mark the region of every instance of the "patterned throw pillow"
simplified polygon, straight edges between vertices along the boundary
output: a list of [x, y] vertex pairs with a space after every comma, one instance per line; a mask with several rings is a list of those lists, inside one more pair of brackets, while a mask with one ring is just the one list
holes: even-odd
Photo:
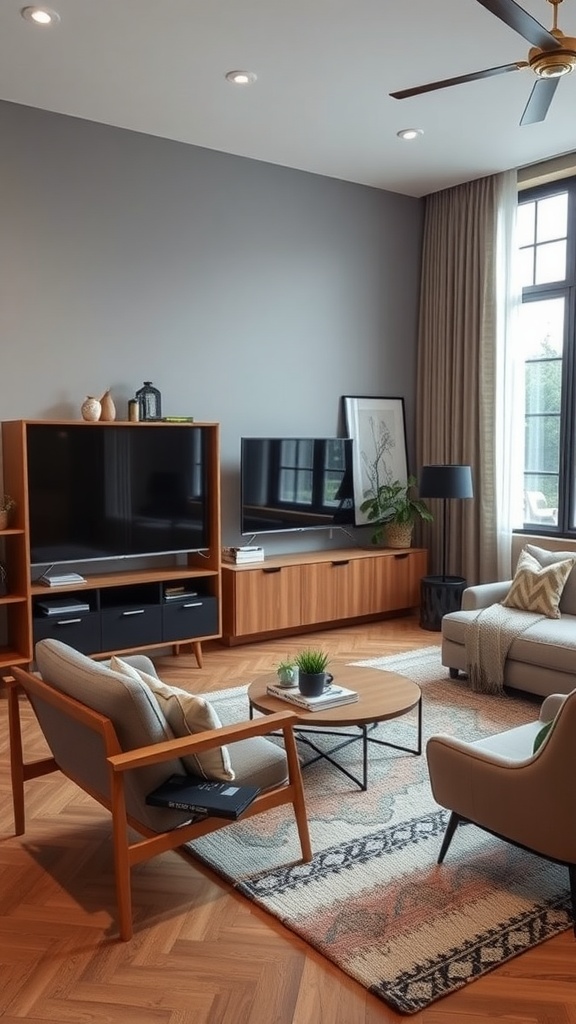
[[574, 565], [574, 557], [548, 566], [542, 567], [538, 561], [524, 549], [519, 556], [516, 572], [510, 590], [502, 602], [504, 606], [516, 608], [541, 614], [551, 618], [561, 618], [559, 604], [565, 584]]
[[[175, 736], [181, 738], [213, 729], [221, 728], [222, 724], [215, 710], [207, 700], [182, 689], [170, 686], [164, 683], [157, 677], [136, 668], [114, 655], [109, 663], [112, 670], [139, 680], [153, 692], [164, 715]], [[224, 781], [234, 780], [234, 775], [227, 746], [209, 749], [193, 755], [183, 755], [181, 759], [189, 773], [209, 779]]]

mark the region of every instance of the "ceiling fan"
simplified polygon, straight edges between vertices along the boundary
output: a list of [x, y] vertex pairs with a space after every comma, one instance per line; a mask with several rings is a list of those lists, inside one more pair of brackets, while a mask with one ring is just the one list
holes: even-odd
[[547, 114], [560, 78], [576, 69], [576, 38], [564, 35], [557, 27], [558, 5], [564, 0], [547, 0], [554, 8], [553, 28], [549, 31], [513, 0], [476, 0], [480, 4], [532, 44], [527, 59], [504, 65], [396, 92], [390, 94], [393, 98], [402, 99], [437, 90], [530, 67], [537, 77], [520, 121], [521, 125], [544, 121]]

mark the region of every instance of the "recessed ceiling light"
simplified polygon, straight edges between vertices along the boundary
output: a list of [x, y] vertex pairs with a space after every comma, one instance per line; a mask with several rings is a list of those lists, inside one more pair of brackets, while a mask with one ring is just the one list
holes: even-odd
[[255, 73], [241, 70], [235, 70], [233, 71], [229, 71], [225, 76], [228, 81], [237, 85], [248, 85], [252, 84], [257, 80], [257, 76]]
[[414, 140], [424, 134], [422, 129], [409, 128], [411, 129], [404, 129], [397, 132], [398, 137], [404, 140], [409, 141]]
[[47, 26], [57, 24], [60, 20], [60, 16], [54, 11], [48, 8], [32, 6], [28, 6], [21, 9], [21, 14], [24, 19], [38, 25]]

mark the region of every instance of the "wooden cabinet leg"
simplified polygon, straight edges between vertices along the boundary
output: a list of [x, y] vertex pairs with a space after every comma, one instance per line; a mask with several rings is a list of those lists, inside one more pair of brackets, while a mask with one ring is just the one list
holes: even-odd
[[[194, 641], [190, 641], [190, 647], [196, 658], [197, 664], [199, 668], [203, 668], [203, 659], [201, 641], [196, 640]], [[185, 645], [181, 643], [176, 643], [172, 645], [172, 652], [174, 656], [178, 656], [180, 652], [180, 648]]]

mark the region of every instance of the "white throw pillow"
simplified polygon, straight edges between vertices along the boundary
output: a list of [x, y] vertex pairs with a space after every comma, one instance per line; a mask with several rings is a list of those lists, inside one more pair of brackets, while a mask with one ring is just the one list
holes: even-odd
[[544, 568], [535, 557], [523, 548], [518, 560], [516, 572], [510, 588], [502, 603], [505, 606], [541, 614], [553, 618], [561, 618], [559, 606], [565, 584], [574, 566], [574, 558], [556, 562]]
[[[164, 683], [157, 677], [137, 669], [114, 655], [109, 662], [112, 670], [139, 680], [153, 692], [163, 713], [175, 736], [181, 738], [209, 730], [221, 728], [222, 724], [215, 710], [206, 699], [179, 688], [170, 686]], [[195, 754], [183, 755], [181, 759], [188, 772], [205, 778], [226, 781], [233, 780], [235, 776], [227, 747], [225, 745]]]

